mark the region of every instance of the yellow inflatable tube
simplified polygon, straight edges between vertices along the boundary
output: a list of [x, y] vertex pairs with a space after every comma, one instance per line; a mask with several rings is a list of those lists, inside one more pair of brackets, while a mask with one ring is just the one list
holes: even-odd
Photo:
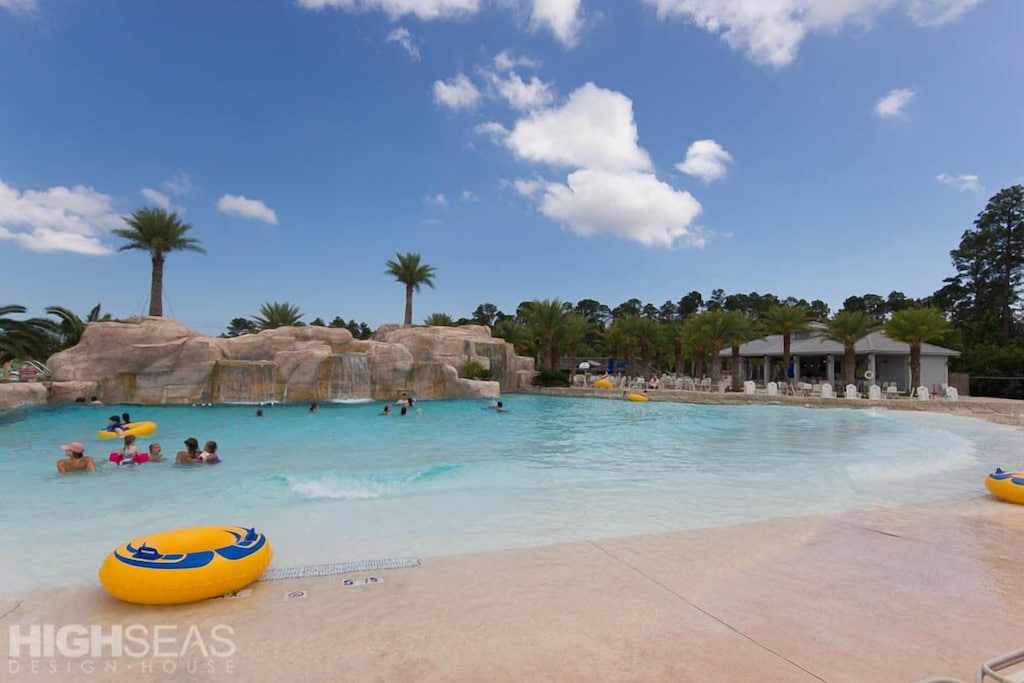
[[[123, 435], [148, 436], [156, 432], [157, 428], [157, 423], [150, 421], [134, 421], [123, 427]], [[105, 429], [98, 432], [98, 437], [102, 439], [112, 439], [123, 438], [116, 433]]]
[[605, 376], [598, 380], [593, 383], [593, 387], [599, 389], [612, 389], [614, 385], [608, 378], [609, 377]]
[[996, 498], [1013, 503], [1024, 504], [1024, 472], [1006, 472], [997, 467], [996, 471], [986, 477], [985, 486]]
[[628, 393], [624, 396], [627, 400], [639, 402], [645, 402], [649, 401], [649, 397], [641, 394], [632, 393]]
[[161, 532], [135, 539], [114, 550], [100, 566], [99, 581], [111, 595], [127, 602], [154, 605], [188, 603], [219, 596], [243, 588], [257, 579], [270, 563], [273, 555], [271, 547], [265, 536], [254, 529], [228, 526], [192, 528]]

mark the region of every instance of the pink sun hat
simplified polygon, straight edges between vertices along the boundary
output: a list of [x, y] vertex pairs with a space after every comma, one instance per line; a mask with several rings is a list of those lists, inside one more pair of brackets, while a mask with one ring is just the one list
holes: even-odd
[[61, 450], [65, 450], [70, 451], [74, 453], [80, 454], [84, 453], [84, 445], [80, 442], [72, 442], [61, 446]]

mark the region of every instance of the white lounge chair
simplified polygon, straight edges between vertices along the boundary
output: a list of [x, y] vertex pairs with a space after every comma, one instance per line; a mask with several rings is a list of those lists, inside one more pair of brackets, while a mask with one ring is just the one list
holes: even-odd
[[768, 396], [778, 396], [778, 386], [776, 382], [769, 382], [766, 388], [766, 392]]
[[885, 394], [886, 398], [896, 398], [898, 395], [898, 387], [894, 384], [890, 384], [885, 387]]
[[859, 394], [856, 385], [852, 384], [848, 384], [845, 388], [845, 398], [850, 399], [859, 399]]
[[958, 401], [959, 399], [958, 389], [951, 386], [947, 386], [945, 392], [945, 399], [952, 401]]
[[752, 381], [744, 381], [743, 385], [744, 389], [744, 394], [749, 395], [756, 395], [756, 383]]
[[869, 399], [874, 400], [879, 400], [882, 398], [882, 394], [881, 389], [878, 385], [872, 384], [869, 388], [868, 395]]
[[930, 400], [930, 393], [928, 388], [922, 385], [916, 388], [916, 397], [920, 400]]
[[820, 392], [822, 398], [834, 398], [834, 394], [832, 386], [826, 383], [820, 385]]

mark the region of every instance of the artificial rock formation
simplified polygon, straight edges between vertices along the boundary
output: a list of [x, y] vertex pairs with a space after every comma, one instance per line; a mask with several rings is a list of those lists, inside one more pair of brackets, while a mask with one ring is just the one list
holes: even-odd
[[[403, 392], [424, 399], [494, 397], [528, 383], [533, 374], [533, 359], [515, 355], [512, 345], [490, 336], [489, 329], [481, 326], [445, 327], [382, 327], [372, 340], [355, 340], [348, 330], [313, 326], [279, 328], [233, 338], [210, 338], [190, 330], [178, 321], [156, 317], [139, 317], [127, 322], [90, 322], [79, 344], [48, 359], [54, 377], [49, 400], [72, 400], [77, 396], [98, 395], [104, 402], [158, 404], [213, 402], [327, 401], [349, 399], [391, 400]], [[475, 360], [491, 371], [493, 381], [470, 380], [458, 375], [467, 360]]]

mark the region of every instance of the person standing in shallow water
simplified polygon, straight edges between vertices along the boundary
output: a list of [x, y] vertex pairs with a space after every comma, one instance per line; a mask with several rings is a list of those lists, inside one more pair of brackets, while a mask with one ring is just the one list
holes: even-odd
[[194, 437], [189, 437], [183, 442], [187, 449], [176, 454], [175, 463], [180, 464], [198, 463], [203, 462], [200, 456], [200, 452], [198, 440]]
[[95, 472], [96, 468], [94, 460], [90, 457], [84, 455], [84, 447], [82, 443], [78, 442], [71, 442], [60, 447], [64, 452], [66, 457], [56, 462], [56, 468], [60, 474], [64, 474], [77, 471], [86, 471]]
[[318, 402], [314, 402], [310, 405], [309, 412], [318, 412], [319, 408], [319, 406]]

